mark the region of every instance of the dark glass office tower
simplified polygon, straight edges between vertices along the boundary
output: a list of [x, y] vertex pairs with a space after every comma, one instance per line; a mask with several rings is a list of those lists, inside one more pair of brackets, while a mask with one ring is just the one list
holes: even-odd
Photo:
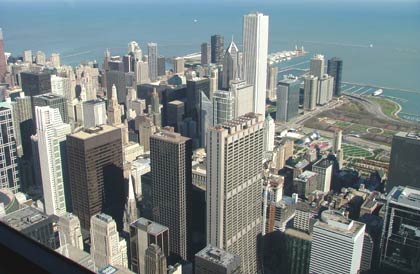
[[276, 117], [276, 121], [283, 122], [287, 122], [293, 119], [298, 116], [299, 98], [299, 90], [300, 82], [297, 77], [290, 76], [279, 81], [277, 87], [277, 100], [276, 107], [277, 105]]
[[26, 95], [30, 96], [34, 96], [43, 94], [47, 93], [51, 93], [51, 77], [50, 73], [44, 72], [39, 73], [27, 72], [21, 72], [20, 76], [21, 74], [22, 89]]
[[111, 215], [117, 222], [119, 232], [122, 227], [122, 217], [125, 201], [122, 168], [123, 161], [122, 156], [122, 150], [121, 129], [106, 125], [95, 128], [87, 129], [67, 136], [67, 150], [71, 195], [73, 207], [73, 213], [79, 217], [81, 225], [84, 229], [90, 229], [90, 217], [101, 212]]
[[342, 72], [343, 62], [340, 58], [336, 57], [334, 57], [328, 60], [327, 74], [333, 76], [334, 78], [334, 82], [333, 95], [336, 96], [341, 96], [341, 86]]
[[211, 62], [215, 64], [223, 64], [224, 48], [224, 37], [220, 35], [215, 35], [211, 36]]
[[153, 220], [156, 222], [169, 228], [170, 253], [185, 260], [189, 260], [193, 258], [193, 254], [191, 246], [192, 242], [191, 224], [193, 220], [191, 218], [192, 169], [191, 165], [192, 149], [192, 140], [182, 136], [178, 133], [164, 130], [154, 135], [150, 139], [150, 151], [152, 182]]
[[386, 186], [386, 190], [389, 191], [396, 186], [408, 186], [420, 188], [420, 166], [419, 162], [420, 152], [420, 134], [414, 133], [399, 132], [393, 136], [391, 151], [391, 155], [388, 179]]
[[59, 109], [60, 115], [64, 123], [69, 123], [68, 116], [67, 100], [62, 96], [50, 93], [46, 94], [44, 94], [36, 96], [33, 97], [33, 108], [35, 109], [36, 106], [48, 106], [52, 108], [56, 108]]

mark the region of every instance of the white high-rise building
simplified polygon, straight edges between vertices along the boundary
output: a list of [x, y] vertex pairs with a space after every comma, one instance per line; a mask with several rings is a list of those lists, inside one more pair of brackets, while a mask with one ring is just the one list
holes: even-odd
[[261, 13], [251, 13], [243, 17], [243, 42], [244, 62], [243, 64], [244, 76], [247, 83], [253, 85], [254, 107], [253, 112], [265, 115], [266, 84], [267, 78], [267, 63], [268, 41], [269, 17]]
[[81, 227], [80, 222], [77, 216], [70, 213], [67, 213], [59, 217], [58, 226], [59, 236], [60, 242], [60, 246], [64, 246], [65, 244], [69, 244], [83, 251], [83, 240], [81, 232]]
[[153, 82], [158, 80], [158, 75], [157, 60], [158, 56], [157, 45], [156, 43], [148, 43], [148, 57], [149, 77], [152, 82]]
[[24, 50], [23, 53], [23, 61], [28, 63], [32, 64], [33, 60], [32, 59], [32, 50], [28, 49], [29, 50]]
[[232, 91], [229, 91], [219, 90], [214, 93], [213, 98], [213, 124], [216, 125], [233, 119], [234, 118], [234, 107], [235, 99], [233, 96]]
[[62, 77], [55, 75], [51, 75], [51, 93], [62, 96], [67, 98], [69, 93], [70, 93], [70, 79], [68, 78]]
[[345, 218], [340, 212], [330, 210], [322, 211], [321, 219], [314, 224], [312, 245], [309, 269], [309, 273], [320, 274], [324, 273], [333, 274], [355, 274], [359, 273], [360, 268], [362, 251], [365, 231], [365, 224]]
[[105, 101], [103, 99], [97, 98], [99, 99], [82, 102], [83, 106], [83, 115], [84, 127], [87, 128], [93, 127], [101, 125], [106, 124], [107, 120], [106, 111]]
[[274, 147], [275, 124], [274, 121], [270, 115], [267, 115], [267, 117], [265, 121], [264, 130], [264, 151], [273, 151]]
[[[10, 103], [4, 102], [0, 102], [0, 128], [3, 130], [0, 130], [0, 175], [0, 189], [4, 188], [8, 188], [14, 192], [12, 193], [17, 193], [20, 189], [20, 180], [18, 164], [18, 158], [16, 153], [15, 153], [17, 145], [16, 137], [17, 137], [16, 131], [17, 129], [15, 122], [14, 111]], [[0, 33], [1, 35], [1, 28]]]
[[310, 75], [320, 78], [324, 75], [324, 62], [325, 64], [324, 56], [319, 54], [316, 54], [310, 61]]
[[47, 106], [41, 107], [36, 106], [35, 109], [38, 140], [39, 160], [41, 167], [41, 172], [45, 209], [46, 214], [50, 215], [54, 214], [60, 216], [66, 212], [66, 207], [64, 185], [64, 176], [63, 172], [62, 159], [61, 155], [64, 153], [65, 145], [63, 145], [66, 140], [66, 135], [71, 134], [71, 126], [63, 122], [60, 113], [59, 109]]
[[110, 265], [115, 265], [122, 266], [127, 268], [128, 263], [127, 258], [127, 244], [125, 240], [119, 237], [115, 220], [110, 216], [101, 212], [91, 217], [91, 226], [90, 230], [91, 242], [91, 254], [96, 266], [100, 268]]
[[262, 231], [261, 187], [264, 131], [264, 118], [261, 114], [249, 113], [209, 129], [207, 139], [207, 243], [235, 254], [241, 257], [241, 268], [243, 273], [257, 273], [258, 267], [257, 237]]
[[52, 53], [50, 59], [51, 65], [56, 68], [60, 67], [61, 64], [60, 59], [60, 54], [56, 53]]

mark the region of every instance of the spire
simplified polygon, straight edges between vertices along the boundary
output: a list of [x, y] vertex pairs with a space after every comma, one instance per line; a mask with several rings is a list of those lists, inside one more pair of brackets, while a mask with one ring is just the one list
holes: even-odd
[[128, 190], [128, 201], [136, 200], [135, 199], [135, 197], [133, 185], [131, 173], [131, 170], [129, 173]]
[[116, 99], [117, 99], [117, 90], [115, 84], [113, 84], [112, 89], [112, 91], [111, 98]]

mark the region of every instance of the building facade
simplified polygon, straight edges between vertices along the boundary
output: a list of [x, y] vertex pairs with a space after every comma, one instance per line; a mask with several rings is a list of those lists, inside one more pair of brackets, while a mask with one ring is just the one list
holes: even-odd
[[235, 254], [241, 257], [241, 268], [244, 273], [257, 273], [258, 267], [257, 237], [261, 233], [262, 225], [261, 194], [262, 163], [264, 135], [264, 117], [258, 114], [250, 113], [209, 129], [208, 133], [207, 156], [207, 243]]
[[253, 112], [261, 114], [265, 116], [266, 83], [267, 79], [267, 63], [268, 39], [269, 17], [261, 13], [251, 13], [243, 17], [243, 38], [244, 62], [243, 66], [245, 80], [248, 84], [253, 85], [253, 89], [254, 107]]
[[394, 273], [419, 273], [420, 269], [420, 190], [409, 186], [396, 186], [391, 189], [386, 199], [384, 224], [382, 234], [380, 264], [383, 268]]
[[[122, 180], [122, 167], [123, 163], [122, 150], [121, 129], [106, 125], [103, 126], [84, 130], [67, 136], [67, 149], [71, 194], [73, 209], [73, 213], [79, 217], [82, 227], [86, 229], [90, 229], [90, 219], [93, 215], [104, 211], [107, 202], [105, 199], [106, 194], [105, 187], [105, 182], [112, 181], [123, 187]], [[121, 215], [124, 205], [124, 198], [121, 205]], [[111, 191], [116, 193], [120, 189], [116, 188]]]
[[400, 185], [420, 188], [420, 168], [418, 155], [420, 155], [420, 134], [414, 133], [399, 132], [393, 136], [391, 150], [391, 156], [389, 170], [389, 174], [386, 188], [389, 192], [394, 187]]
[[127, 255], [127, 245], [125, 240], [120, 238], [118, 233], [116, 224], [112, 217], [103, 213], [92, 216], [90, 228], [91, 246], [90, 252], [97, 268], [102, 268], [108, 265], [118, 265], [126, 268], [128, 266]]
[[14, 192], [12, 193], [17, 193], [20, 189], [20, 179], [18, 166], [18, 162], [16, 140], [16, 136], [13, 116], [11, 107], [4, 103], [0, 103], [0, 129], [1, 127], [0, 136], [0, 188], [8, 188]]
[[177, 133], [164, 130], [154, 135], [150, 139], [150, 156], [151, 162], [152, 184], [153, 218], [155, 221], [169, 228], [170, 253], [180, 257], [185, 260], [191, 259], [193, 255], [191, 252], [191, 232], [190, 228], [191, 222], [191, 201], [192, 181], [191, 168], [192, 146], [191, 139], [184, 137]]
[[66, 196], [71, 195], [65, 191], [65, 184], [68, 184], [67, 173], [65, 169], [67, 168], [66, 145], [66, 136], [71, 133], [71, 126], [63, 122], [58, 109], [47, 106], [45, 107], [35, 107], [38, 141], [39, 161], [41, 165], [41, 172], [44, 201], [44, 206], [46, 214], [60, 216], [67, 212], [66, 203]]

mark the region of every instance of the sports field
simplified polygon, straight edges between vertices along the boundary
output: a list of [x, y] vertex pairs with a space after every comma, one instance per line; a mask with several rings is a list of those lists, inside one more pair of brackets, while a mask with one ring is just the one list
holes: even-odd
[[347, 158], [351, 157], [354, 158], [364, 158], [373, 156], [373, 153], [363, 148], [358, 147], [353, 145], [345, 144], [343, 144], [344, 156]]

